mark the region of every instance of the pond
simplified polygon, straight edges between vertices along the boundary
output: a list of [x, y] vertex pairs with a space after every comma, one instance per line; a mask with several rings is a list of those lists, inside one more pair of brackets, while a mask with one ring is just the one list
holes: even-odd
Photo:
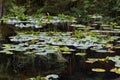
[[[9, 28], [11, 29], [10, 31], [6, 31], [7, 27], [5, 30], [4, 28], [5, 33], [4, 33], [6, 37], [4, 37], [3, 32], [2, 34], [3, 29], [1, 29], [1, 34], [0, 57], [0, 80], [24, 80], [31, 77], [35, 77], [39, 75], [44, 77], [50, 74], [55, 74], [59, 76], [58, 80], [112, 80], [118, 78], [119, 78], [120, 70], [120, 55], [119, 57], [120, 49], [120, 42], [119, 44], [120, 38], [118, 37], [113, 36], [105, 37], [99, 35], [101, 34], [97, 34], [91, 31], [92, 32], [85, 32], [80, 30], [61, 32], [63, 31], [44, 31], [40, 30], [36, 31], [35, 29], [29, 29], [29, 31], [22, 29], [18, 31], [13, 31], [18, 29]], [[11, 30], [11, 35], [7, 35], [7, 32], [10, 32]]]

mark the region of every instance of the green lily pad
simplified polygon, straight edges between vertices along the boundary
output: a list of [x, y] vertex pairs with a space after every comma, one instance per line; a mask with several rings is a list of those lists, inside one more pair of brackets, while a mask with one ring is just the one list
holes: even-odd
[[85, 56], [87, 54], [85, 53], [77, 53], [74, 55], [79, 56]]
[[63, 47], [59, 49], [62, 51], [69, 51], [71, 50], [67, 47]]
[[10, 51], [7, 51], [6, 54], [10, 54], [9, 55], [14, 53]]
[[92, 68], [92, 71], [95, 72], [106, 72], [106, 70], [101, 68]]
[[70, 52], [63, 52], [63, 54], [73, 54]]

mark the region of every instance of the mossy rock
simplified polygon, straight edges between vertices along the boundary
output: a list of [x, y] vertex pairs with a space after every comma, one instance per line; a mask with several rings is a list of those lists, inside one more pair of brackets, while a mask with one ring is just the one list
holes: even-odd
[[10, 36], [15, 36], [16, 34], [16, 33], [13, 28], [13, 25], [4, 24], [0, 24], [0, 38], [3, 39], [9, 39]]

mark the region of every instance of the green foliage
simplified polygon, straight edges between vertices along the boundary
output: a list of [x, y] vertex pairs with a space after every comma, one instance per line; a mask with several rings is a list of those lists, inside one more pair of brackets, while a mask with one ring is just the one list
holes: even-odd
[[67, 10], [68, 7], [71, 2], [73, 2], [73, 0], [46, 0], [45, 3], [44, 8], [43, 6], [43, 11], [41, 12], [47, 13], [48, 12], [53, 15], [57, 14], [62, 13], [66, 10]]
[[9, 10], [12, 6], [12, 5], [15, 0], [3, 0], [4, 5], [3, 6], [4, 13], [3, 11], [4, 14], [9, 14]]
[[64, 20], [66, 20], [70, 22], [72, 22], [76, 20], [76, 18], [72, 16], [70, 16], [63, 14], [58, 14], [58, 18], [62, 21], [60, 22], [64, 22]]
[[37, 18], [41, 18], [46, 15], [43, 14], [41, 13], [35, 13], [37, 14], [33, 14], [32, 16]]
[[83, 31], [79, 30], [75, 30], [72, 35], [73, 37], [78, 38], [84, 38], [85, 36], [84, 37]]
[[[79, 38], [85, 38], [87, 36], [95, 37], [99, 38], [98, 34], [97, 36], [96, 33], [90, 32], [86, 32], [86, 33], [80, 30], [75, 30], [72, 35], [72, 37]], [[87, 25], [87, 27], [88, 27], [88, 26]], [[86, 29], [87, 29], [87, 28], [86, 27]]]
[[8, 17], [15, 16], [19, 18], [17, 19], [24, 20], [27, 18], [27, 14], [26, 16], [25, 13], [26, 9], [25, 6], [18, 6], [13, 3], [12, 4], [12, 5], [10, 9], [9, 10], [9, 15], [8, 13], [6, 17]]
[[10, 9], [10, 13], [16, 15], [14, 16], [23, 15], [26, 10], [24, 6], [20, 6], [12, 5], [14, 6]]
[[[116, 21], [119, 23], [120, 23], [118, 19], [115, 18], [118, 16], [119, 16], [120, 10], [120, 0], [83, 0], [85, 1], [81, 0], [13, 0], [9, 1], [5, 0], [4, 3], [5, 3], [4, 14], [6, 14], [10, 12], [12, 16], [13, 15], [16, 15], [14, 16], [18, 15], [22, 16], [22, 18], [24, 17], [23, 13], [32, 14], [32, 13], [34, 14], [38, 14], [43, 12], [44, 13], [50, 13], [50, 15], [64, 14], [73, 16], [78, 18], [78, 22], [85, 23], [85, 24], [89, 22], [88, 17], [88, 15], [94, 14], [98, 14], [109, 17], [108, 21], [109, 20]], [[17, 5], [19, 6], [14, 6]]]

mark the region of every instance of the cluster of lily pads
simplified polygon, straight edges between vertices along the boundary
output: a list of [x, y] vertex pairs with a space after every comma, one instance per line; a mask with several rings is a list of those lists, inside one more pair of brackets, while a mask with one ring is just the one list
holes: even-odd
[[[113, 62], [113, 64], [110, 64], [110, 66], [107, 66], [109, 67], [112, 66], [112, 68], [109, 70], [109, 72], [113, 72], [117, 74], [120, 74], [120, 56], [119, 55], [115, 55], [115, 56], [108, 56], [104, 58], [87, 58], [87, 60], [85, 62], [90, 64], [94, 64], [95, 62], [105, 62], [106, 64], [109, 64], [109, 61], [112, 61]], [[91, 70], [95, 72], [106, 72], [107, 70], [103, 68], [100, 68], [99, 65], [97, 66], [98, 68], [93, 68]], [[106, 47], [110, 47], [115, 49], [120, 49], [120, 45], [114, 46], [111, 44], [107, 44]], [[115, 51], [112, 50], [108, 50], [108, 51], [110, 54], [115, 54]], [[104, 52], [106, 52], [105, 50], [103, 50], [104, 55], [105, 53]], [[102, 52], [102, 50], [100, 52]], [[119, 53], [119, 51], [118, 52]], [[114, 64], [114, 65], [113, 64]]]
[[[41, 33], [33, 34], [19, 34], [15, 36], [10, 37], [10, 40], [16, 44], [3, 44], [3, 50], [0, 51], [2, 53], [7, 52], [8, 54], [12, 54], [13, 51], [20, 51], [25, 52], [25, 54], [31, 53], [38, 54], [44, 54], [46, 55], [48, 53], [55, 53], [61, 50], [61, 49], [59, 48], [63, 48], [62, 50], [65, 49], [63, 50], [73, 51], [73, 49], [67, 48], [66, 50], [65, 45], [66, 47], [70, 46], [73, 46], [78, 49], [86, 49], [90, 47], [92, 47], [92, 49], [97, 50], [98, 50], [104, 47], [111, 47], [111, 45], [109, 46], [105, 46], [106, 43], [110, 41], [110, 40], [101, 39], [101, 40], [100, 42], [100, 38], [91, 36], [89, 35], [84, 34], [84, 37], [83, 38], [79, 38], [71, 36], [74, 33], [70, 32], [63, 32], [65, 33], [59, 32], [39, 32]], [[62, 46], [64, 46], [64, 49], [63, 47], [59, 47]]]
[[[80, 42], [81, 43], [85, 44], [83, 43], [87, 44], [88, 42], [94, 42], [92, 43], [96, 42], [99, 40], [98, 38], [90, 36], [85, 36], [85, 38], [78, 39], [78, 38], [71, 37], [71, 32], [64, 33], [60, 33], [62, 32], [55, 34], [57, 33], [54, 33], [53, 32], [49, 33], [45, 32], [41, 32], [40, 35], [35, 36], [37, 35], [27, 35], [29, 34], [25, 35], [26, 34], [21, 35], [13, 36], [15, 37], [10, 37], [11, 39], [11, 41], [23, 42], [33, 40], [43, 40], [47, 43], [49, 43], [57, 45], [69, 45], [73, 46], [71, 45], [76, 46], [80, 46]], [[52, 34], [50, 33], [53, 33], [53, 34], [53, 36], [50, 35]], [[108, 42], [107, 39], [106, 42]], [[93, 44], [91, 43], [89, 43], [89, 44]], [[75, 43], [76, 41], [76, 45]]]
[[[105, 58], [89, 58], [84, 62], [91, 64], [92, 64], [96, 62], [100, 62], [98, 61], [102, 62], [106, 62], [107, 65], [108, 61], [111, 61], [115, 63], [115, 65], [112, 65], [114, 66], [110, 65], [111, 66], [113, 67], [109, 70], [109, 72], [113, 72], [117, 74], [120, 74], [120, 56], [116, 56], [112, 57], [109, 56]], [[99, 66], [96, 68], [95, 68], [90, 69], [94, 72], [106, 72], [107, 70], [103, 68], [100, 68]], [[108, 67], [109, 67], [110, 66], [108, 66]]]
[[[105, 63], [108, 64], [110, 63], [107, 63], [109, 60], [114, 59], [115, 59], [114, 61], [112, 60], [114, 63], [115, 61], [115, 68], [111, 69], [110, 72], [114, 72], [118, 74], [120, 74], [120, 65], [119, 67], [120, 63], [119, 58], [117, 55], [118, 58], [116, 58], [116, 55], [115, 57], [111, 57], [108, 55], [106, 54], [110, 53], [108, 54], [113, 54], [115, 55], [116, 51], [113, 49], [118, 49], [120, 48], [118, 44], [117, 46], [112, 43], [109, 42], [113, 42], [117, 41], [115, 42], [119, 43], [119, 39], [120, 37], [116, 36], [108, 36], [104, 37], [106, 36], [101, 36], [100, 34], [89, 32], [85, 32], [77, 30], [78, 31], [73, 32], [73, 37], [75, 37], [80, 40], [81, 39], [85, 40], [86, 42], [91, 44], [93, 44], [89, 46], [89, 44], [86, 45], [89, 47], [85, 48], [84, 49], [88, 49], [90, 46], [90, 50], [95, 51], [90, 53], [93, 54], [91, 57], [88, 57], [86, 61], [85, 62], [85, 63], [89, 63], [95, 65], [92, 63], [99, 62], [107, 62]], [[98, 68], [92, 68], [91, 71], [96, 72], [106, 72], [106, 70], [102, 68], [99, 68], [99, 65]], [[98, 54], [96, 53], [100, 54], [104, 54], [108, 56], [109, 57], [103, 58], [100, 57], [100, 59], [99, 56], [97, 56], [98, 58], [96, 58], [93, 53], [95, 53], [96, 56]], [[79, 47], [81, 48], [77, 48], [79, 49], [83, 49], [83, 48]], [[87, 54], [89, 55], [89, 53]]]
[[62, 23], [71, 22], [69, 23], [73, 22], [71, 23], [76, 22], [76, 18], [72, 17], [73, 16], [69, 16], [62, 14], [57, 15], [59, 16], [51, 16], [49, 15], [45, 16], [47, 15], [37, 16], [28, 16], [24, 19], [26, 20], [20, 20], [17, 16], [15, 17], [3, 17], [3, 19], [2, 19], [5, 23], [9, 24], [13, 24], [17, 27], [23, 28], [24, 27], [40, 28], [42, 28], [44, 25], [49, 24], [55, 24]]
[[112, 57], [108, 57], [108, 59], [114, 62], [115, 62], [115, 68], [111, 69], [111, 72], [116, 72], [114, 73], [120, 74], [120, 56], [116, 56]]

